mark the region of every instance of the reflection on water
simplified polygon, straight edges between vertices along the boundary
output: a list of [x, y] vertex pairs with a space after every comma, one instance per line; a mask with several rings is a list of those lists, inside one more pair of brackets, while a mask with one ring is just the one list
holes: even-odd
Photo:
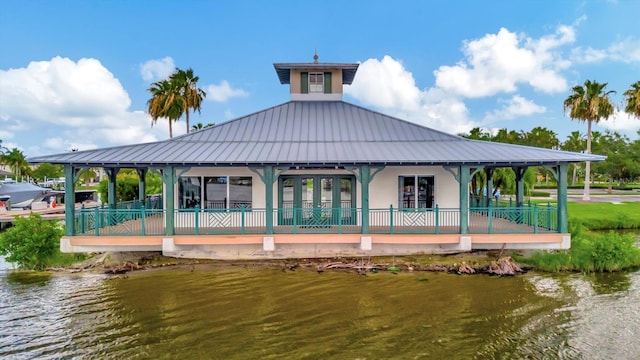
[[100, 275], [71, 276], [13, 273], [0, 266], [0, 358], [50, 358], [151, 359], [166, 358], [275, 359], [285, 357], [299, 359], [334, 358], [358, 359], [409, 358], [485, 359], [490, 358], [600, 358], [635, 359], [640, 352], [638, 338], [640, 330], [640, 273], [590, 276], [574, 275], [554, 276], [535, 274], [514, 277], [462, 276], [434, 273], [371, 274], [367, 277], [348, 272], [294, 272], [248, 267], [179, 269], [133, 273], [128, 278], [108, 280]]

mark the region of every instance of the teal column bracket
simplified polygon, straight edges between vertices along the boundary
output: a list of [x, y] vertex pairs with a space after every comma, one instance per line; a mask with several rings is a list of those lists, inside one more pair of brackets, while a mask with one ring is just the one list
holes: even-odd
[[286, 170], [274, 168], [272, 165], [265, 165], [261, 173], [258, 169], [250, 168], [251, 171], [257, 174], [265, 186], [265, 212], [266, 234], [274, 234], [274, 223], [273, 219], [274, 205], [274, 201], [273, 186], [280, 174]]
[[75, 235], [75, 228], [74, 224], [75, 214], [75, 183], [77, 175], [76, 169], [70, 164], [64, 165], [65, 181], [65, 192], [64, 196], [65, 216], [65, 235], [70, 236]]
[[[453, 175], [454, 179], [458, 182], [460, 182], [460, 178], [459, 167], [457, 167], [443, 166], [444, 169]], [[459, 172], [454, 171], [454, 169], [458, 171]]]
[[136, 169], [139, 179], [139, 192], [138, 196], [139, 200], [143, 207], [145, 205], [146, 193], [146, 176], [148, 169], [144, 168], [142, 169]]
[[175, 173], [175, 169], [171, 166], [165, 166], [162, 172], [162, 176], [163, 182], [165, 186], [165, 191], [166, 195], [164, 200], [164, 204], [166, 212], [165, 225], [165, 235], [174, 235], [175, 233], [174, 214], [175, 216], [175, 185], [177, 178]]
[[469, 209], [469, 195], [470, 171], [469, 166], [461, 165], [459, 168], [459, 179], [460, 217], [460, 234], [468, 234]]

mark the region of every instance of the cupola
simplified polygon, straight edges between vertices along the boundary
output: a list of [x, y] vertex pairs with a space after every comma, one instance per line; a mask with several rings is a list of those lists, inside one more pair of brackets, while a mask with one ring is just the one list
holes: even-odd
[[291, 100], [298, 101], [342, 101], [343, 85], [350, 85], [353, 81], [359, 64], [353, 63], [327, 63], [319, 62], [317, 53], [313, 57], [314, 61], [311, 63], [273, 63], [281, 84], [289, 84], [290, 88]]

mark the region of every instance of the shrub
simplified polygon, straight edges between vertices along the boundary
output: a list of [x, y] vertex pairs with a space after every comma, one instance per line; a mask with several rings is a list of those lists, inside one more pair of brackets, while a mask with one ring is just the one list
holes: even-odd
[[0, 234], [0, 255], [5, 256], [6, 260], [12, 263], [16, 263], [19, 267], [34, 270], [44, 270], [50, 263], [52, 258], [59, 254], [59, 239], [64, 233], [63, 228], [59, 225], [58, 221], [44, 220], [40, 215], [32, 213], [28, 218], [16, 217], [13, 227]]

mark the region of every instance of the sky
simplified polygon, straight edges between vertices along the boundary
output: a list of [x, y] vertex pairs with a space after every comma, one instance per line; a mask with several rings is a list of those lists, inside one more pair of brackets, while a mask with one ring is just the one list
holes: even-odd
[[[339, 1], [206, 1], [202, 0], [72, 1], [3, 0], [0, 15], [0, 138], [4, 147], [20, 149], [27, 157], [163, 140], [169, 138], [168, 123], [160, 119], [154, 126], [145, 111], [151, 83], [164, 79], [176, 68], [192, 68], [207, 95], [200, 112], [191, 116], [190, 123], [217, 124], [289, 101], [289, 86], [280, 84], [272, 63], [291, 62], [311, 62], [316, 51], [320, 62], [360, 63], [353, 85], [345, 86], [345, 101], [455, 135], [479, 126], [492, 132], [500, 128], [529, 131], [537, 126], [547, 127], [563, 142], [572, 131], [587, 132], [587, 124], [569, 119], [561, 106], [573, 87], [591, 79], [606, 84], [612, 101], [622, 110], [622, 93], [640, 78], [640, 0], [554, 1], [550, 0], [434, 1]], [[593, 131], [617, 131], [633, 140], [639, 138], [640, 121], [618, 111], [613, 117], [593, 127]], [[186, 133], [184, 118], [173, 126], [175, 136]]]

